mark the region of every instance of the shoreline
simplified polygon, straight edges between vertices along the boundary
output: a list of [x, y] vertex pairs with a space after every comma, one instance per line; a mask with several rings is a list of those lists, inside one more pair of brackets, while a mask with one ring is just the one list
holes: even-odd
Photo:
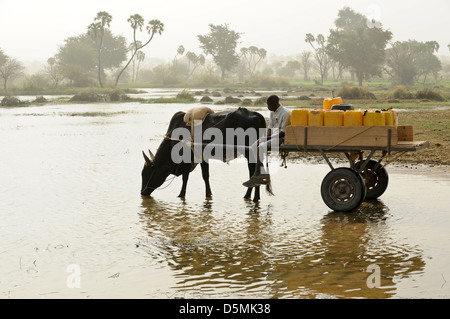
[[[409, 152], [401, 157], [395, 162], [396, 166], [411, 165], [427, 165], [428, 168], [441, 165], [450, 166], [450, 102], [436, 102], [415, 100], [389, 104], [389, 102], [384, 100], [349, 100], [344, 102], [346, 102], [362, 108], [386, 108], [386, 106], [392, 106], [398, 113], [399, 125], [412, 125], [414, 129], [414, 140], [426, 140], [430, 142], [430, 147], [424, 150], [417, 152]], [[132, 102], [145, 104], [166, 103], [195, 104], [202, 104], [209, 105], [217, 103], [203, 103], [195, 99], [177, 98], [167, 98], [163, 97], [159, 98], [129, 97], [125, 94], [126, 98], [121, 98], [117, 101], [102, 101], [101, 103], [119, 104]], [[91, 103], [96, 104], [101, 102], [77, 101], [71, 101], [67, 97], [63, 99], [54, 99], [39, 103], [33, 102], [25, 102], [24, 104], [12, 106], [0, 106], [0, 109], [7, 109], [60, 104], [74, 105], [78, 104], [83, 105]], [[291, 109], [302, 108], [317, 108], [323, 103], [317, 99], [306, 100], [296, 99], [280, 96], [281, 100], [285, 106]], [[256, 100], [250, 105], [241, 105], [241, 103], [226, 103], [237, 107], [240, 106], [250, 108], [256, 108], [263, 107], [263, 104], [257, 104]], [[228, 92], [222, 95], [219, 99], [224, 99], [228, 94]], [[238, 92], [229, 92], [229, 94], [235, 96]], [[251, 94], [248, 91], [245, 95]]]

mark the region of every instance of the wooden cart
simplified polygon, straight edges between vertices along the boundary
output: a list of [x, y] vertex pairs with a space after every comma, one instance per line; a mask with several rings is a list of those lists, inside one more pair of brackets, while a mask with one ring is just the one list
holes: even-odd
[[[418, 151], [429, 147], [429, 141], [413, 141], [413, 127], [405, 126], [334, 127], [288, 126], [284, 142], [280, 147], [280, 152], [284, 158], [291, 152], [319, 152], [328, 164], [331, 170], [324, 178], [321, 185], [321, 195], [324, 202], [327, 206], [335, 211], [346, 212], [358, 208], [364, 200], [376, 199], [384, 193], [388, 185], [388, 174], [385, 167], [407, 152]], [[335, 168], [327, 156], [327, 152], [343, 152], [349, 160], [350, 167], [343, 167]], [[375, 154], [380, 154], [379, 158], [375, 159]], [[386, 159], [386, 165], [380, 164]]]

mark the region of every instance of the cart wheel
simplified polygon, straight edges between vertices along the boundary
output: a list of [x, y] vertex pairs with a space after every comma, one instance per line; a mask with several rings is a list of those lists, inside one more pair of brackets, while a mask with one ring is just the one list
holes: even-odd
[[[376, 199], [384, 193], [388, 186], [388, 179], [389, 181], [387, 170], [380, 164], [375, 171], [374, 168], [378, 162], [371, 159], [367, 164], [361, 174], [364, 180], [366, 187], [366, 199], [371, 200]], [[356, 162], [354, 168], [357, 172], [358, 171], [363, 162]]]
[[360, 206], [365, 198], [366, 190], [362, 176], [355, 171], [349, 168], [337, 168], [328, 173], [323, 180], [321, 186], [321, 194], [323, 200], [327, 206], [335, 211], [344, 212], [353, 210]]

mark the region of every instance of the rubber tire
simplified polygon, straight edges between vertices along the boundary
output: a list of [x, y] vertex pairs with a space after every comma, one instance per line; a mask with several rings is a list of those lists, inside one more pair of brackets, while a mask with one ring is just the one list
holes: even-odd
[[[364, 180], [366, 187], [366, 200], [374, 200], [380, 197], [384, 193], [388, 186], [389, 180], [388, 174], [386, 169], [380, 164], [376, 170], [372, 170], [378, 162], [376, 160], [370, 159], [363, 171], [360, 173]], [[358, 171], [363, 162], [356, 162], [354, 168], [357, 172]]]
[[324, 202], [328, 207], [337, 212], [346, 212], [351, 211], [359, 207], [364, 200], [366, 195], [366, 188], [362, 176], [355, 171], [349, 168], [337, 168], [329, 172], [324, 178], [321, 185], [321, 195]]

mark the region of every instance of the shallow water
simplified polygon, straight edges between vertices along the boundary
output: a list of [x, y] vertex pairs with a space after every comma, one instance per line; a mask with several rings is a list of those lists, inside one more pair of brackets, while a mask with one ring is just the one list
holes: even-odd
[[[0, 108], [0, 148], [2, 152], [0, 164], [0, 228], [0, 298], [317, 298], [448, 298], [450, 294], [449, 272], [450, 252], [450, 214], [449, 203], [450, 180], [447, 176], [389, 168], [390, 185], [379, 201], [365, 203], [354, 213], [334, 213], [324, 204], [320, 196], [320, 183], [329, 170], [325, 163], [313, 164], [301, 159], [288, 161], [287, 168], [278, 168], [278, 159], [272, 158], [274, 198], [262, 191], [262, 200], [258, 204], [242, 199], [246, 189], [240, 184], [248, 178], [246, 163], [239, 158], [227, 164], [211, 161], [210, 170], [213, 199], [205, 200], [200, 168], [191, 174], [185, 201], [176, 197], [181, 187], [181, 178], [171, 178], [149, 198], [141, 198], [142, 149], [157, 149], [171, 117], [177, 110], [186, 110], [193, 105], [124, 103], [120, 104], [71, 104], [16, 108]], [[211, 106], [218, 111], [234, 106]], [[266, 109], [258, 109], [267, 117]]]

